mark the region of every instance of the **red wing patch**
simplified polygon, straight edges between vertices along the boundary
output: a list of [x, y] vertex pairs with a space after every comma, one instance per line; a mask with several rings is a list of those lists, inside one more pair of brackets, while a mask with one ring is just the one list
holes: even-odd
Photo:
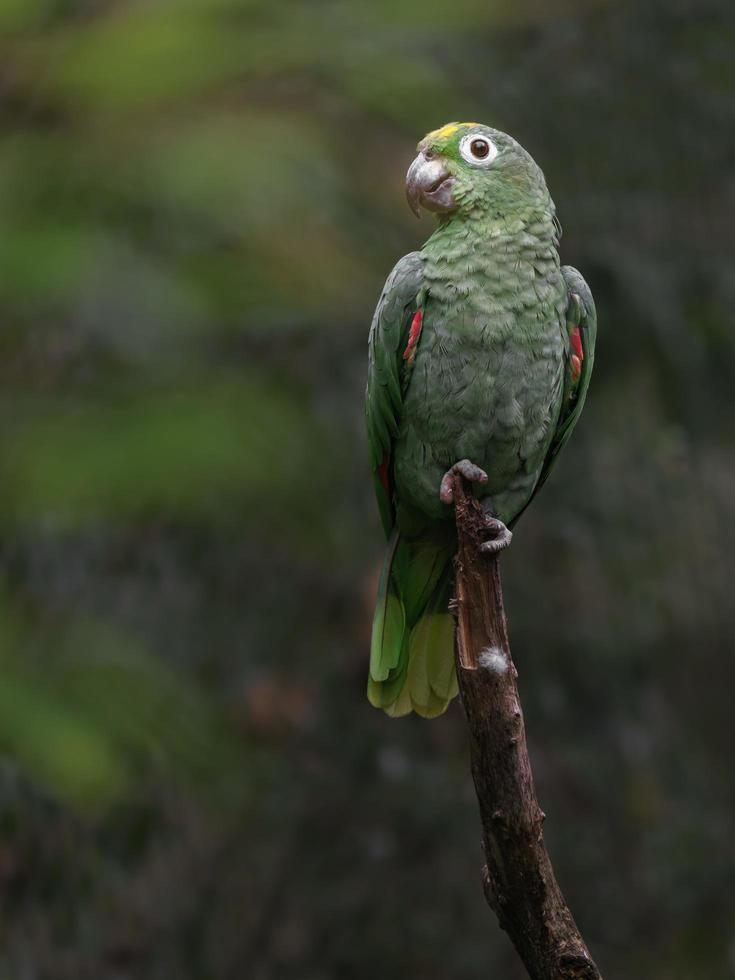
[[570, 336], [570, 341], [572, 353], [571, 360], [571, 369], [572, 379], [575, 383], [579, 379], [584, 358], [584, 354], [581, 339], [580, 327], [577, 324], [572, 330]]
[[384, 452], [381, 462], [378, 467], [378, 475], [382, 486], [388, 498], [390, 499], [390, 488], [389, 465], [389, 456], [387, 452]]
[[416, 311], [412, 320], [409, 332], [408, 342], [405, 350], [403, 354], [403, 359], [407, 361], [410, 366], [413, 362], [416, 354], [416, 350], [422, 327], [423, 314], [421, 309]]

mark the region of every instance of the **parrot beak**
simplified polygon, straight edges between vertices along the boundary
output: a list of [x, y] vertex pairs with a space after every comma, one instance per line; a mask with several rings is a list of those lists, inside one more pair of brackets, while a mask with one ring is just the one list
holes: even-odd
[[409, 206], [416, 216], [420, 217], [420, 207], [439, 213], [453, 211], [456, 206], [452, 194], [454, 179], [440, 159], [428, 156], [422, 150], [411, 164], [406, 175], [406, 195]]

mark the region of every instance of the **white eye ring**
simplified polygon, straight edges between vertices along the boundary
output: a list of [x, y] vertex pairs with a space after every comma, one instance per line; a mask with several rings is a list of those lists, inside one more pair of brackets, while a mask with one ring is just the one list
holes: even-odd
[[[489, 165], [494, 161], [498, 154], [498, 149], [492, 140], [486, 134], [476, 132], [468, 134], [461, 139], [459, 146], [460, 152], [464, 160], [474, 166], [485, 167]], [[487, 148], [487, 154], [484, 156], [477, 156], [473, 151], [473, 146], [476, 142], [484, 144]]]

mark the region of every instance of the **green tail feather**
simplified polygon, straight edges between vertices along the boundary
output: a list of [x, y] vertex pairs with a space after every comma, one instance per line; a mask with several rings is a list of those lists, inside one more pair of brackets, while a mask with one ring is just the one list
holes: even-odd
[[389, 540], [380, 580], [372, 634], [368, 698], [372, 704], [392, 716], [406, 715], [413, 710], [424, 717], [431, 718], [443, 713], [458, 691], [454, 663], [454, 620], [448, 609], [452, 585], [452, 551], [445, 546], [426, 540], [404, 541], [396, 530]]

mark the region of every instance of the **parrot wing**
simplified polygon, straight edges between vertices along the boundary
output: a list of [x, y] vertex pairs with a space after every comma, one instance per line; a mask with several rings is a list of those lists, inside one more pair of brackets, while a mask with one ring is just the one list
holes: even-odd
[[398, 430], [407, 375], [418, 338], [421, 324], [421, 313], [418, 309], [417, 299], [423, 284], [423, 264], [418, 252], [413, 252], [400, 259], [387, 279], [375, 312], [369, 334], [369, 361], [366, 400], [366, 417], [370, 460], [381, 518], [387, 537], [391, 534], [395, 519], [391, 481], [391, 467], [392, 445]]
[[[543, 464], [542, 469], [531, 498], [537, 493], [546, 480], [561, 450], [569, 438], [581, 414], [585, 401], [593, 369], [597, 328], [597, 320], [595, 304], [589, 287], [581, 274], [572, 266], [564, 266], [561, 271], [567, 286], [568, 302], [566, 317], [566, 326], [569, 338], [569, 345], [565, 355], [563, 401], [555, 433]], [[513, 523], [519, 518], [519, 512]]]
[[417, 535], [409, 539], [396, 528], [392, 478], [392, 458], [411, 370], [421, 334], [424, 301], [423, 262], [416, 251], [402, 258], [389, 276], [375, 312], [369, 336], [369, 364], [366, 403], [367, 428], [372, 471], [381, 517], [388, 541], [379, 585], [373, 622], [368, 693], [370, 702], [395, 717], [414, 710], [426, 718], [441, 714], [458, 691], [453, 656], [454, 619], [448, 609], [452, 586], [452, 549], [443, 542]]

